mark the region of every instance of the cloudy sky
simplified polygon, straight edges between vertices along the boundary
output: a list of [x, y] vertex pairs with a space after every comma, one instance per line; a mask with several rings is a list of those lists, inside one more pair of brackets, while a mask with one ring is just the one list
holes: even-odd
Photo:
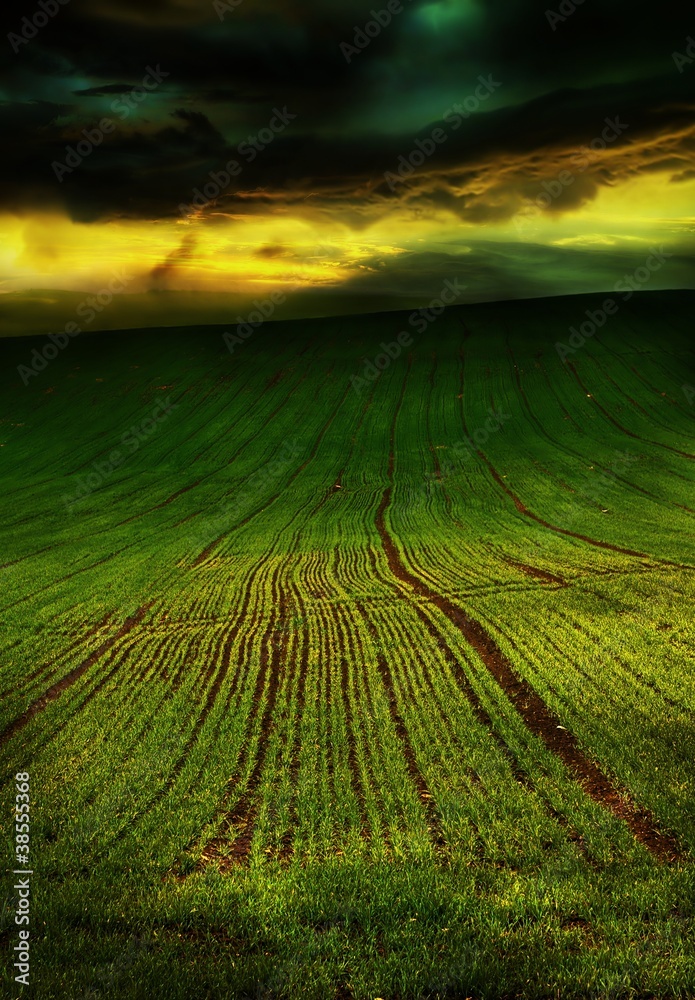
[[0, 290], [7, 305], [40, 300], [60, 310], [65, 300], [44, 292], [93, 293], [119, 274], [127, 276], [126, 300], [148, 303], [147, 322], [165, 316], [171, 291], [211, 304], [230, 293], [240, 301], [282, 290], [303, 308], [315, 296], [326, 313], [345, 311], [349, 301], [391, 308], [436, 294], [446, 278], [464, 282], [468, 301], [608, 289], [643, 265], [655, 245], [670, 255], [644, 287], [693, 287], [695, 267], [695, 17], [682, 2], [662, 2], [647, 15], [626, 2], [553, 0], [409, 0], [371, 3], [347, 0], [45, 0], [46, 12], [29, 0], [8, 18], [0, 112], [4, 142], [0, 171]]

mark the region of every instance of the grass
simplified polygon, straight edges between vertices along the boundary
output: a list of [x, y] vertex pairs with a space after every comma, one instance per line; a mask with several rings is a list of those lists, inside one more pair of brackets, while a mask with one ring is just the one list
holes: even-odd
[[[693, 685], [693, 421], [690, 293], [637, 295], [564, 365], [553, 347], [592, 303], [591, 297], [451, 308], [359, 394], [350, 381], [407, 323], [407, 314], [270, 324], [229, 356], [218, 328], [107, 333], [77, 338], [26, 387], [15, 373], [39, 340], [5, 340], [0, 460], [4, 463], [0, 734], [3, 834], [11, 870], [13, 773], [30, 771], [32, 876], [31, 981], [37, 997], [69, 997], [548, 998], [689, 997], [695, 994]], [[8, 880], [0, 933], [9, 951], [14, 943], [14, 897]], [[148, 425], [155, 404], [168, 397], [173, 407]]]

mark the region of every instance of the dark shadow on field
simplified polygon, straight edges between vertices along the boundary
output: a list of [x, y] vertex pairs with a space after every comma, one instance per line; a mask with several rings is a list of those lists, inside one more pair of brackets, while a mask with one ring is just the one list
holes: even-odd
[[[548, 989], [570, 1000], [598, 994], [599, 984], [611, 983], [657, 995], [660, 964], [674, 949], [687, 948], [689, 916], [692, 912], [692, 878], [645, 863], [625, 871], [623, 865], [593, 873], [588, 886], [582, 860], [550, 852], [540, 870], [514, 871], [481, 860], [473, 867], [404, 863], [378, 864], [332, 858], [282, 869], [273, 862], [227, 876], [212, 871], [185, 881], [141, 878], [110, 886], [98, 875], [66, 882], [58, 895], [51, 885], [47, 909], [51, 934], [36, 941], [36, 995], [199, 1000], [227, 997], [270, 1000], [380, 997], [384, 1000], [430, 1000], [459, 997], [536, 1000], [549, 996]], [[633, 942], [647, 920], [651, 931], [636, 953]]]

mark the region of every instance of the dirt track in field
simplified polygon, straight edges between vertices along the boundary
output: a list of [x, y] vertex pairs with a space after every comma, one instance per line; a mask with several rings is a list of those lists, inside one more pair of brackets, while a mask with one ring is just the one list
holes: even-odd
[[[681, 854], [676, 838], [658, 830], [654, 819], [648, 811], [639, 807], [625, 789], [618, 790], [594, 762], [587, 757], [579, 746], [575, 735], [561, 725], [561, 721], [526, 680], [521, 678], [493, 638], [477, 620], [473, 619], [444, 596], [433, 591], [406, 568], [388, 530], [385, 515], [391, 501], [394, 466], [394, 447], [395, 427], [405, 388], [405, 378], [392, 423], [388, 469], [388, 484], [383, 493], [376, 517], [376, 525], [392, 575], [410, 591], [432, 603], [459, 629], [466, 640], [476, 651], [491, 674], [517, 710], [531, 732], [541, 738], [552, 752], [558, 756], [589, 796], [627, 823], [638, 841], [660, 860], [671, 861], [679, 858]], [[602, 543], [595, 543], [631, 555], [642, 557], [639, 553]], [[496, 479], [509, 494], [514, 496], [496, 472], [492, 470]]]

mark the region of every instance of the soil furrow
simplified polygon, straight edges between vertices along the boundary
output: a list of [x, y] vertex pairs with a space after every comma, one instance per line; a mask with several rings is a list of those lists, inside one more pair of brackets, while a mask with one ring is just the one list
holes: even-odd
[[123, 624], [112, 637], [106, 640], [86, 659], [50, 688], [0, 733], [0, 746], [4, 745], [9, 739], [26, 726], [29, 721], [44, 710], [50, 702], [56, 700], [68, 689], [91, 667], [120, 639], [141, 623], [145, 615], [154, 602], [149, 602], [138, 609], [135, 614], [127, 618]]
[[376, 526], [393, 576], [419, 596], [431, 602], [459, 629], [466, 640], [476, 651], [480, 658], [517, 710], [531, 732], [543, 739], [548, 748], [559, 757], [591, 797], [628, 823], [636, 838], [660, 860], [672, 860], [680, 856], [679, 845], [674, 837], [658, 830], [651, 814], [634, 802], [626, 790], [618, 791], [595, 763], [588, 758], [581, 749], [574, 734], [562, 726], [560, 720], [545, 703], [531, 685], [519, 676], [508, 659], [480, 623], [455, 606], [448, 598], [431, 590], [406, 568], [387, 528], [385, 514], [391, 502], [395, 454], [394, 445], [396, 423], [405, 391], [406, 374], [392, 422], [390, 434], [388, 471], [389, 479], [376, 515]]
[[[401, 745], [406, 766], [412, 782], [417, 790], [418, 797], [426, 814], [427, 825], [435, 848], [441, 851], [447, 844], [442, 830], [441, 820], [437, 811], [434, 799], [426, 780], [419, 767], [413, 745], [405, 723], [398, 709], [398, 703], [394, 681], [391, 671], [383, 654], [377, 654], [377, 665], [382, 681], [391, 717], [397, 737]], [[360, 602], [356, 601], [356, 606], [374, 639], [378, 638], [377, 629], [368, 616], [365, 609]]]
[[[263, 505], [250, 513], [234, 525], [232, 530], [237, 530], [273, 504], [286, 490], [296, 478], [314, 458], [322, 441], [346, 398], [349, 387], [348, 386], [335, 409], [322, 428], [317, 437], [307, 458], [286, 479], [280, 489], [265, 501]], [[220, 535], [203, 550], [191, 564], [195, 567], [206, 561], [219, 544], [230, 533], [228, 531]]]
[[695, 455], [678, 449], [666, 444], [646, 438], [626, 428], [616, 420], [608, 410], [600, 404], [593, 394], [588, 392], [587, 388], [579, 375], [573, 362], [567, 362], [567, 366], [587, 398], [590, 397], [596, 406], [613, 425], [622, 432], [635, 439], [659, 448], [663, 448], [681, 456], [692, 460], [695, 459]]

